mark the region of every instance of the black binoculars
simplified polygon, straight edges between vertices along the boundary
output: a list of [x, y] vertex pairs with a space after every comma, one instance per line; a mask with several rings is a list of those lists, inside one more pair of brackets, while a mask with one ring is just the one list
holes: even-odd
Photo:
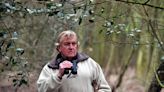
[[72, 74], [77, 74], [77, 62], [78, 61], [74, 60], [70, 62], [74, 65], [70, 68], [66, 68], [64, 71], [64, 74], [69, 74], [69, 71], [70, 69]]

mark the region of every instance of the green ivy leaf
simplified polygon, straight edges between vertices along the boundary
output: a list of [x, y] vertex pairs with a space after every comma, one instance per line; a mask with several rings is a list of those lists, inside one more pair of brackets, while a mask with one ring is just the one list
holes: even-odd
[[3, 41], [0, 41], [0, 50], [1, 48], [5, 42], [5, 40], [1, 40]]
[[13, 41], [9, 41], [7, 44], [6, 51], [7, 52], [9, 48], [13, 48], [14, 46], [14, 45]]
[[104, 31], [102, 30], [103, 29], [99, 30], [99, 34], [100, 34]]
[[10, 61], [12, 65], [16, 65], [17, 63], [11, 55], [10, 60]]
[[90, 18], [89, 22], [92, 23], [95, 21], [91, 19]]
[[3, 31], [1, 32], [0, 33], [0, 37], [1, 37], [5, 38], [7, 34], [7, 33]]
[[21, 79], [19, 85], [18, 84], [19, 87], [24, 84], [27, 85], [28, 83], [25, 79]]
[[1, 31], [0, 33], [0, 37], [3, 37], [4, 35]]
[[82, 17], [79, 17], [79, 24], [78, 22], [79, 26], [82, 22]]
[[52, 3], [48, 2], [50, 3], [46, 3], [46, 6], [49, 10], [53, 4], [54, 3]]
[[89, 14], [92, 15], [94, 14], [94, 11], [93, 10], [89, 10]]
[[17, 47], [16, 52], [18, 55], [22, 55], [24, 53], [24, 49], [22, 48], [18, 48]]
[[12, 79], [13, 83], [17, 82], [17, 79], [13, 79], [13, 81]]
[[104, 7], [101, 8], [101, 13], [104, 13]]
[[0, 12], [4, 12], [8, 9], [7, 8], [3, 3], [0, 3]]

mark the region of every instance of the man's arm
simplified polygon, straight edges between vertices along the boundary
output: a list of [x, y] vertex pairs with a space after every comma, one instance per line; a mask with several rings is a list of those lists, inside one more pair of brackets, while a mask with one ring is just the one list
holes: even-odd
[[98, 92], [112, 92], [110, 87], [105, 78], [101, 68], [99, 64], [97, 64], [97, 66], [95, 70], [95, 73], [94, 73], [96, 77], [97, 78], [93, 81], [97, 81], [94, 83], [97, 83], [97, 88], [96, 88]]
[[58, 75], [58, 70], [54, 70], [50, 69], [47, 65], [45, 65], [41, 72], [39, 77], [37, 81], [38, 92], [47, 92], [47, 90], [51, 89], [58, 90], [58, 88], [59, 88], [62, 81], [59, 77], [58, 79], [57, 73]]

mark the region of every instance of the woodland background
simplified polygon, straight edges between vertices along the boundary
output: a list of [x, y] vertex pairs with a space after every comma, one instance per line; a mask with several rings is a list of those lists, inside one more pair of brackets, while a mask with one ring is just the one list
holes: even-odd
[[162, 0], [0, 0], [0, 70], [0, 92], [37, 92], [36, 85], [36, 81], [43, 66], [53, 58], [57, 52], [56, 52], [54, 43], [55, 43], [57, 34], [64, 30], [74, 30], [78, 34], [80, 41], [80, 52], [84, 52], [91, 56], [94, 60], [100, 64], [103, 69], [106, 78], [114, 92], [147, 92], [148, 89], [155, 71], [164, 58], [164, 1]]

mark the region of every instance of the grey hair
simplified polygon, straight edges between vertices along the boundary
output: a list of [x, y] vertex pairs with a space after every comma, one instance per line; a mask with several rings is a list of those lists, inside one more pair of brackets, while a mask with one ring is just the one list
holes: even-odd
[[[64, 31], [59, 34], [57, 38], [57, 43], [56, 41], [55, 46], [59, 46], [61, 41], [63, 37], [68, 37], [72, 36], [72, 35], [77, 37], [77, 41], [78, 39], [77, 35], [74, 31], [70, 30], [65, 30], [67, 31]], [[79, 45], [79, 42], [78, 43]]]

